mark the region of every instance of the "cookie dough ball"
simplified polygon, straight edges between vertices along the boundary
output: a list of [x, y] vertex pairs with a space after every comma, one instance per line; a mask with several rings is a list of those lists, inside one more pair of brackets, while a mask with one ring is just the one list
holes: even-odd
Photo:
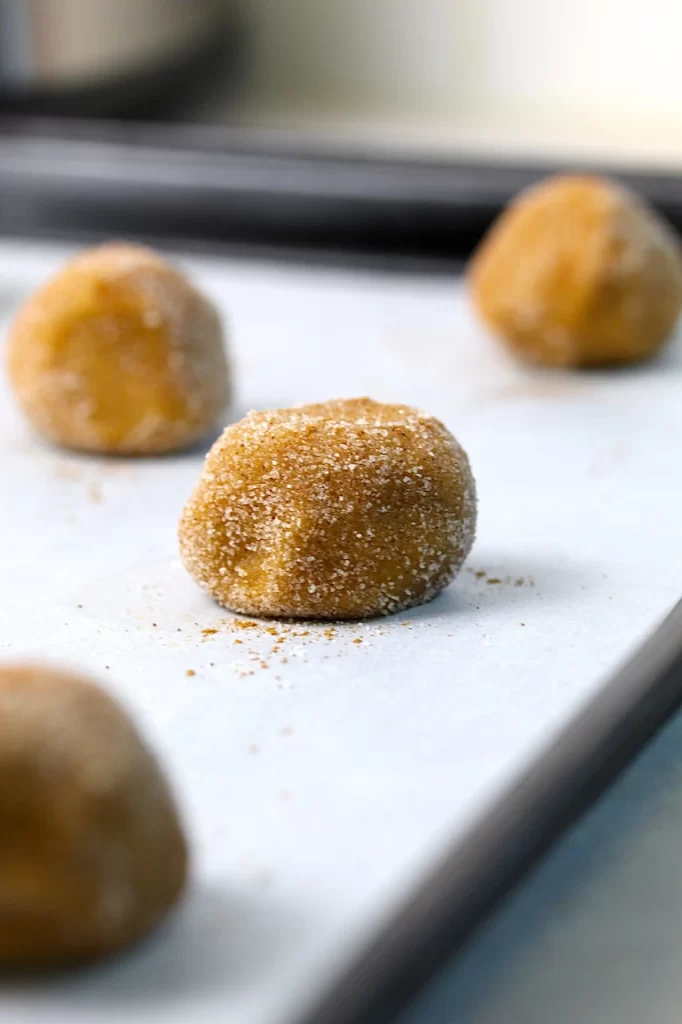
[[682, 264], [677, 240], [664, 222], [644, 203], [617, 183], [595, 177], [562, 176], [551, 178], [521, 194], [501, 216], [475, 254], [469, 277], [475, 302], [482, 318], [516, 355], [526, 361], [554, 366], [592, 366], [633, 362], [653, 356], [671, 334], [682, 305]]
[[226, 430], [207, 456], [204, 472], [181, 517], [180, 550], [187, 571], [220, 603], [234, 611], [257, 615], [325, 619], [352, 619], [390, 613], [431, 599], [452, 580], [472, 546], [476, 515], [475, 486], [466, 455], [447, 429], [436, 419], [406, 406], [386, 405], [363, 398], [251, 414]]
[[172, 797], [156, 761], [121, 707], [97, 687], [72, 675], [38, 667], [0, 668], [0, 959], [0, 968], [33, 968], [80, 963], [118, 950], [142, 937], [162, 919], [184, 889], [187, 870], [187, 849]]
[[180, 272], [148, 248], [125, 244], [110, 244], [88, 250], [70, 262], [22, 307], [12, 327], [9, 342], [9, 374], [20, 404], [36, 430], [51, 441], [72, 448], [95, 452], [137, 455], [160, 453], [186, 448], [206, 435], [222, 419], [229, 397], [228, 372], [219, 317], [214, 307]]

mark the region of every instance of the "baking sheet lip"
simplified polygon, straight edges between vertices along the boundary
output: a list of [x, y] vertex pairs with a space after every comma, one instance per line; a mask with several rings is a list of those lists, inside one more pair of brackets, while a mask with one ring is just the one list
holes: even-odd
[[[461, 256], [433, 256], [426, 254], [365, 250], [353, 250], [349, 248], [308, 248], [302, 246], [232, 240], [225, 240], [141, 231], [126, 234], [130, 240], [164, 251], [180, 260], [190, 257], [203, 258], [218, 258], [266, 264], [292, 265], [309, 269], [332, 270], [353, 272], [361, 270], [392, 276], [397, 274], [452, 278], [453, 274], [463, 274], [467, 261]], [[51, 225], [43, 227], [3, 223], [0, 214], [0, 227], [2, 238], [22, 242], [74, 246], [88, 246], [111, 240], [111, 233], [83, 228], [67, 228]]]
[[[74, 167], [73, 157], [109, 157], [98, 169], [104, 177], [148, 169], [150, 183], [158, 187], [157, 170], [167, 171], [169, 155], [181, 163], [176, 175], [182, 180], [182, 168], [191, 162], [194, 173], [204, 165], [213, 175], [219, 163], [251, 170], [253, 163], [270, 162], [273, 176], [279, 178], [284, 168], [317, 169], [323, 179], [325, 170], [343, 173], [354, 181], [362, 174], [364, 182], [376, 183], [376, 198], [386, 199], [384, 175], [397, 172], [402, 183], [417, 175], [434, 189], [439, 184], [447, 196], [464, 195], [467, 200], [488, 195], [496, 201], [508, 192], [511, 183], [522, 184], [531, 177], [551, 173], [561, 167], [612, 174], [657, 190], [678, 202], [682, 201], [682, 185], [678, 174], [655, 165], [625, 167], [621, 163], [585, 158], [559, 160], [553, 155], [503, 159], [468, 150], [455, 155], [415, 153], [408, 148], [387, 148], [356, 144], [332, 145], [321, 140], [301, 140], [282, 130], [233, 126], [124, 122], [0, 114], [0, 155], [33, 166], [42, 179]], [[45, 163], [46, 150], [57, 162]], [[186, 183], [191, 190], [193, 183], [191, 177]]]
[[[522, 173], [529, 168], [548, 169], [564, 163], [576, 166], [600, 166], [615, 174], [623, 166], [620, 162], [582, 157], [571, 160], [559, 160], [553, 155], [510, 155], [490, 154], [474, 147], [464, 147], [456, 153], [416, 151], [408, 146], [371, 145], [363, 141], [339, 143], [281, 128], [233, 124], [133, 121], [0, 113], [0, 138], [7, 142], [68, 147], [79, 145], [104, 145], [112, 152], [138, 151], [148, 157], [165, 150], [199, 156], [316, 160], [353, 167], [386, 167], [427, 168], [436, 173], [449, 173], [455, 166], [475, 176], [484, 172], [490, 181], [506, 180], [511, 172]], [[622, 171], [633, 177], [641, 176], [671, 183], [680, 194], [679, 176], [667, 167], [642, 162]]]
[[[552, 160], [501, 164], [466, 158], [430, 158], [402, 152], [371, 151], [371, 147], [330, 149], [323, 144], [297, 147], [271, 131], [245, 132], [227, 128], [61, 121], [55, 118], [0, 117], [0, 189], [5, 199], [0, 209], [0, 228], [35, 230], [36, 224], [95, 228], [104, 234], [143, 231], [186, 238], [229, 240], [316, 252], [322, 249], [388, 253], [400, 251], [414, 257], [447, 258], [467, 256], [503, 206], [518, 190], [568, 165]], [[648, 199], [682, 232], [682, 181], [675, 174], [598, 166], [582, 160], [573, 169], [614, 175]]]
[[442, 965], [467, 945], [490, 916], [566, 832], [577, 822], [615, 781], [682, 703], [682, 600], [655, 631], [588, 704], [583, 708], [472, 829], [446, 852], [436, 866], [316, 1002], [289, 1024], [389, 1024], [419, 993]]

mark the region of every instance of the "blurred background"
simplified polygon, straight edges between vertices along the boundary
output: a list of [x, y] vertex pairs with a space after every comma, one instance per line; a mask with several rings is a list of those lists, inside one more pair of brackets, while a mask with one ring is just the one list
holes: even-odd
[[324, 133], [357, 132], [367, 139], [396, 141], [447, 152], [463, 150], [519, 155], [547, 153], [678, 165], [682, 150], [682, 80], [679, 74], [678, 42], [682, 25], [682, 8], [669, 0], [570, 0], [324, 0], [252, 0], [247, 6], [252, 32], [253, 49], [244, 82], [247, 109], [253, 119], [304, 127], [307, 120]]
[[96, 241], [116, 233], [155, 243], [284, 254], [418, 264], [461, 264], [512, 195], [549, 172], [574, 168], [618, 175], [682, 230], [682, 86], [677, 51], [682, 9], [670, 0], [573, 0], [570, 4], [545, 0], [0, 0], [0, 232]]
[[682, 28], [682, 7], [668, 0], [572, 0], [571, 4], [549, 0], [0, 0], [0, 86], [4, 110], [190, 121], [275, 129], [345, 144], [349, 139], [368, 145], [414, 148], [448, 154], [464, 152], [513, 158], [537, 155], [618, 160], [623, 163], [677, 168], [682, 158], [682, 78], [679, 74], [678, 42]]

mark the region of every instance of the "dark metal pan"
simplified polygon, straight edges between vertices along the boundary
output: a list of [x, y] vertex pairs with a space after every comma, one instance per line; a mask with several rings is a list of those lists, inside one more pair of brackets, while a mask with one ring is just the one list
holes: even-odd
[[438, 969], [472, 938], [496, 907], [581, 815], [592, 805], [679, 706], [682, 699], [682, 601], [644, 645], [561, 734], [556, 741], [509, 790], [465, 840], [448, 850], [433, 870], [322, 997], [296, 1024], [388, 1024], [436, 973]]
[[[150, 237], [172, 243], [273, 253], [280, 258], [291, 253], [318, 261], [321, 253], [334, 259], [452, 263], [466, 258], [501, 208], [517, 191], [557, 168], [550, 165], [500, 166], [472, 161], [429, 160], [402, 155], [305, 147], [284, 136], [210, 128], [67, 121], [21, 117], [0, 118], [0, 230], [12, 234], [93, 238], [116, 236]], [[612, 173], [644, 195], [682, 231], [682, 181], [677, 176], [657, 174], [619, 174], [616, 168], [583, 168]]]

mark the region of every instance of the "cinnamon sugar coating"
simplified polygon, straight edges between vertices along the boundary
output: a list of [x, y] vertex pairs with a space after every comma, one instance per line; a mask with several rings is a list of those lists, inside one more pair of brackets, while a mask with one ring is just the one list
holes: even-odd
[[354, 619], [389, 613], [428, 601], [452, 581], [473, 544], [476, 515], [475, 485], [465, 452], [439, 420], [406, 406], [384, 405], [364, 397], [252, 414], [226, 430], [209, 453], [199, 481], [184, 510], [179, 528], [181, 556], [188, 571], [219, 603], [235, 611], [255, 615], [323, 619]]
[[222, 421], [231, 389], [220, 320], [215, 308], [181, 273], [151, 250], [141, 246], [118, 243], [92, 248], [76, 257], [24, 304], [11, 327], [8, 350], [9, 373], [17, 399], [35, 429], [52, 442], [82, 451], [136, 455], [160, 453], [189, 447]]
[[633, 362], [653, 356], [670, 336], [682, 306], [682, 263], [679, 244], [671, 229], [652, 209], [621, 185], [603, 178], [584, 176], [557, 176], [546, 180], [520, 194], [500, 216], [476, 252], [468, 274], [474, 301], [481, 317], [515, 355], [526, 361], [553, 366], [595, 366]]
[[158, 924], [182, 893], [187, 875], [187, 847], [170, 791], [157, 763], [122, 708], [99, 688], [71, 674], [35, 666], [7, 666], [0, 671], [0, 968], [34, 968], [77, 963], [110, 954], [138, 940]]

